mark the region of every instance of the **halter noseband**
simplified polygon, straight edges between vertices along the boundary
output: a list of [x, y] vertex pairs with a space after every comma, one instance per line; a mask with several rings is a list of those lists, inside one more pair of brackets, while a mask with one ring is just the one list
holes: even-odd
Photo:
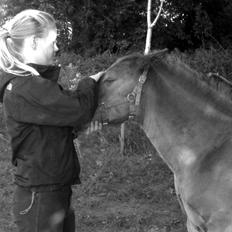
[[149, 67], [146, 67], [143, 72], [139, 78], [138, 82], [132, 91], [126, 96], [125, 100], [115, 104], [111, 105], [106, 105], [105, 102], [102, 102], [99, 107], [100, 108], [99, 110], [101, 114], [101, 118], [104, 126], [105, 125], [108, 124], [109, 120], [108, 113], [111, 108], [121, 105], [129, 104], [129, 114], [128, 119], [130, 119], [134, 120], [139, 113], [139, 107], [141, 99], [142, 90], [143, 86], [146, 81]]

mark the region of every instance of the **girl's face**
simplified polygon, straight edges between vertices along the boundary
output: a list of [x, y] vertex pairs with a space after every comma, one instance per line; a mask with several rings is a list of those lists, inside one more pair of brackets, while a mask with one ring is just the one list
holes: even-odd
[[45, 37], [39, 38], [40, 37], [35, 37], [32, 46], [33, 44], [33, 51], [31, 55], [33, 56], [32, 62], [37, 64], [46, 65], [50, 65], [54, 63], [55, 61], [55, 56], [57, 51], [59, 50], [57, 46], [57, 40], [56, 42], [57, 37], [57, 33], [56, 29], [50, 29]]

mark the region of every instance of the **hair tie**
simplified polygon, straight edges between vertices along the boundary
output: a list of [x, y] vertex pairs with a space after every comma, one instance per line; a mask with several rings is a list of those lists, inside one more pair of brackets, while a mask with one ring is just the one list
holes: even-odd
[[0, 30], [0, 38], [10, 38], [11, 36], [10, 37], [10, 33], [6, 28], [2, 28], [2, 30]]

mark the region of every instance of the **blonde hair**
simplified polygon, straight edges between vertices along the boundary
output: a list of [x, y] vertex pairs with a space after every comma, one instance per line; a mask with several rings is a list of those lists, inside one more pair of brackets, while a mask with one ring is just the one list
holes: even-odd
[[13, 18], [4, 25], [0, 30], [0, 68], [5, 72], [23, 76], [32, 74], [34, 75], [38, 75], [38, 73], [35, 69], [24, 63], [23, 64], [23, 59], [20, 53], [24, 43], [25, 38], [29, 37], [34, 35], [41, 38], [45, 36], [48, 30], [52, 28], [56, 28], [55, 20], [51, 14], [41, 11], [32, 9], [28, 9], [23, 11], [19, 13]]

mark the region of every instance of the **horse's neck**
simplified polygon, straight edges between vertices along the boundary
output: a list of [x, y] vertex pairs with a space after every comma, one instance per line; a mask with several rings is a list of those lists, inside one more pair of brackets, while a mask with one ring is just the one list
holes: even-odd
[[202, 155], [208, 151], [214, 146], [221, 143], [224, 138], [232, 130], [227, 126], [231, 124], [231, 118], [228, 116], [223, 114], [215, 108], [212, 99], [208, 100], [202, 96], [204, 95], [199, 88], [195, 90], [187, 91], [182, 82], [174, 81], [171, 76], [159, 74], [161, 75], [155, 76], [145, 87], [143, 102], [144, 108], [144, 120], [142, 125], [145, 132], [155, 147], [173, 171], [174, 170], [178, 170], [182, 167], [190, 165], [195, 162], [200, 155]]

